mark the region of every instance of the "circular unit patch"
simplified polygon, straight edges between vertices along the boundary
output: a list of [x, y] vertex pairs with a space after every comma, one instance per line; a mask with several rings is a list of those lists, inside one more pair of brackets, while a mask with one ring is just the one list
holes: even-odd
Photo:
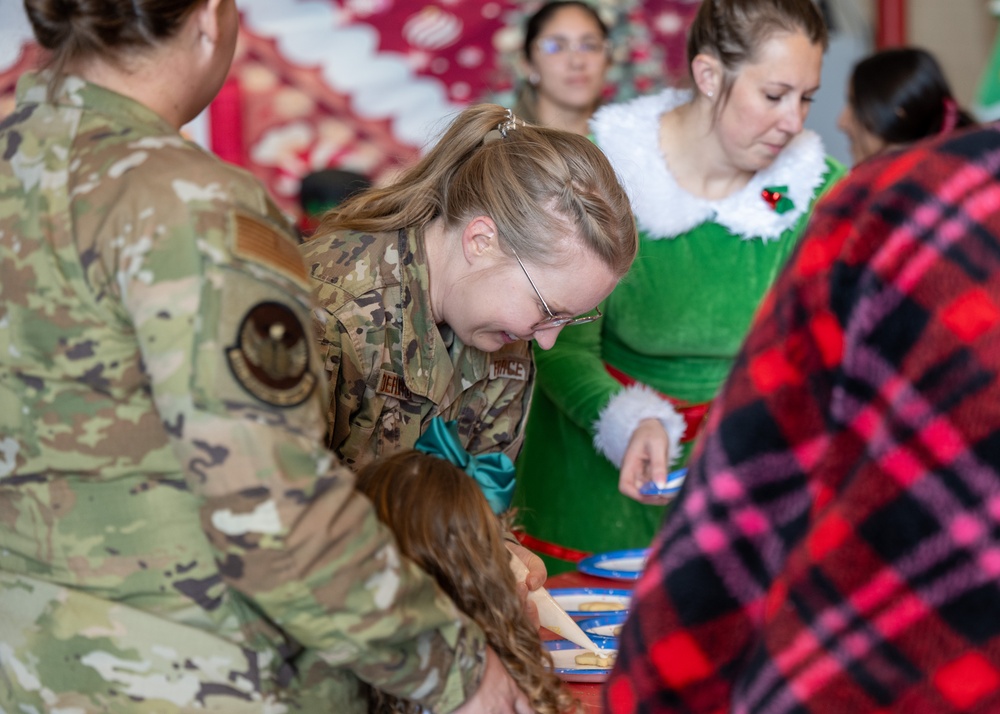
[[227, 349], [228, 362], [234, 376], [244, 389], [262, 402], [279, 407], [291, 407], [303, 403], [314, 390], [317, 380], [309, 369], [309, 347], [305, 330], [295, 312], [285, 305], [274, 302], [264, 302], [253, 306], [242, 320], [235, 345]]

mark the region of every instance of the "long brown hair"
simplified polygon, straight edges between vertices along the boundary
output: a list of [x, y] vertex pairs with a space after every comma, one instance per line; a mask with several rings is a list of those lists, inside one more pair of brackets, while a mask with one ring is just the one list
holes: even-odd
[[574, 133], [519, 122], [501, 135], [497, 128], [508, 123], [507, 110], [497, 105], [483, 104], [470, 107], [460, 113], [434, 147], [393, 184], [359, 193], [323, 218], [317, 235], [344, 229], [372, 232], [389, 232], [426, 224], [439, 216], [450, 229], [480, 214], [492, 217], [504, 239], [520, 256], [539, 264], [555, 264], [558, 253], [558, 238], [575, 229], [583, 245], [620, 277], [626, 272], [637, 252], [638, 240], [630, 203], [606, 157], [591, 141]]
[[[524, 612], [509, 564], [510, 554], [504, 545], [501, 525], [475, 481], [460, 469], [445, 460], [409, 449], [364, 466], [357, 475], [357, 489], [373, 501], [378, 518], [394, 532], [402, 552], [433, 576], [450, 598], [483, 629], [488, 641], [519, 686], [527, 693], [536, 711], [546, 714], [560, 714], [574, 710], [575, 702], [558, 678], [544, 666], [552, 661]], [[420, 712], [417, 706], [373, 690], [374, 712]]]

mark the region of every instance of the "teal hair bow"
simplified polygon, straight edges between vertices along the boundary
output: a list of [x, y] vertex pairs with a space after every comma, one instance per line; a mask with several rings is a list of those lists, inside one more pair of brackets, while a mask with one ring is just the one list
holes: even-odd
[[513, 497], [515, 468], [513, 463], [507, 455], [499, 452], [473, 456], [464, 449], [459, 439], [457, 421], [446, 422], [440, 417], [433, 417], [426, 430], [416, 442], [414, 448], [418, 451], [444, 459], [464, 470], [477, 482], [487, 499], [493, 512], [499, 514], [507, 510]]

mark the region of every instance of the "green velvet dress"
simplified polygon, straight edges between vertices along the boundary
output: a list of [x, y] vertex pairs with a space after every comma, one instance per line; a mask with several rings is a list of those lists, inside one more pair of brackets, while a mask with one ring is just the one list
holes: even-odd
[[[658, 117], [689, 98], [689, 93], [669, 91], [600, 110], [593, 124], [596, 141], [609, 156], [631, 197], [640, 229], [640, 249], [632, 269], [602, 306], [606, 317], [594, 323], [564, 328], [551, 351], [536, 349], [537, 380], [523, 448], [517, 462], [517, 487], [514, 502], [526, 534], [548, 543], [578, 551], [600, 552], [649, 546], [662, 521], [665, 508], [640, 504], [618, 493], [618, 462], [639, 419], [649, 416], [669, 418], [657, 410], [670, 408], [641, 384], [689, 403], [710, 402], [726, 377], [759, 301], [777, 276], [801, 234], [815, 200], [843, 174], [843, 168], [825, 156], [818, 136], [805, 131], [789, 144], [770, 167], [758, 173], [744, 190], [721, 201], [708, 201], [684, 192], [669, 174], [657, 146]], [[761, 193], [778, 187], [793, 207], [780, 213]], [[626, 389], [606, 371], [605, 362], [634, 378], [640, 384]], [[571, 562], [549, 558], [540, 549], [551, 574], [574, 567]], [[672, 464], [675, 469], [686, 458], [686, 447]], [[597, 434], [604, 448], [599, 452], [593, 444]]]

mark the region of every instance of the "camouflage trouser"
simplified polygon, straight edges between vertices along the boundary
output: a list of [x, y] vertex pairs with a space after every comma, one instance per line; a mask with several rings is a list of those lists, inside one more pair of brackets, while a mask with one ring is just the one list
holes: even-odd
[[306, 668], [310, 675], [283, 688], [276, 682], [274, 657], [245, 649], [206, 631], [165, 620], [142, 611], [28, 577], [0, 572], [0, 714], [44, 714], [51, 711], [122, 714], [177, 714], [189, 712], [217, 712], [221, 714], [339, 714], [365, 711], [356, 680], [349, 673], [313, 664]]

